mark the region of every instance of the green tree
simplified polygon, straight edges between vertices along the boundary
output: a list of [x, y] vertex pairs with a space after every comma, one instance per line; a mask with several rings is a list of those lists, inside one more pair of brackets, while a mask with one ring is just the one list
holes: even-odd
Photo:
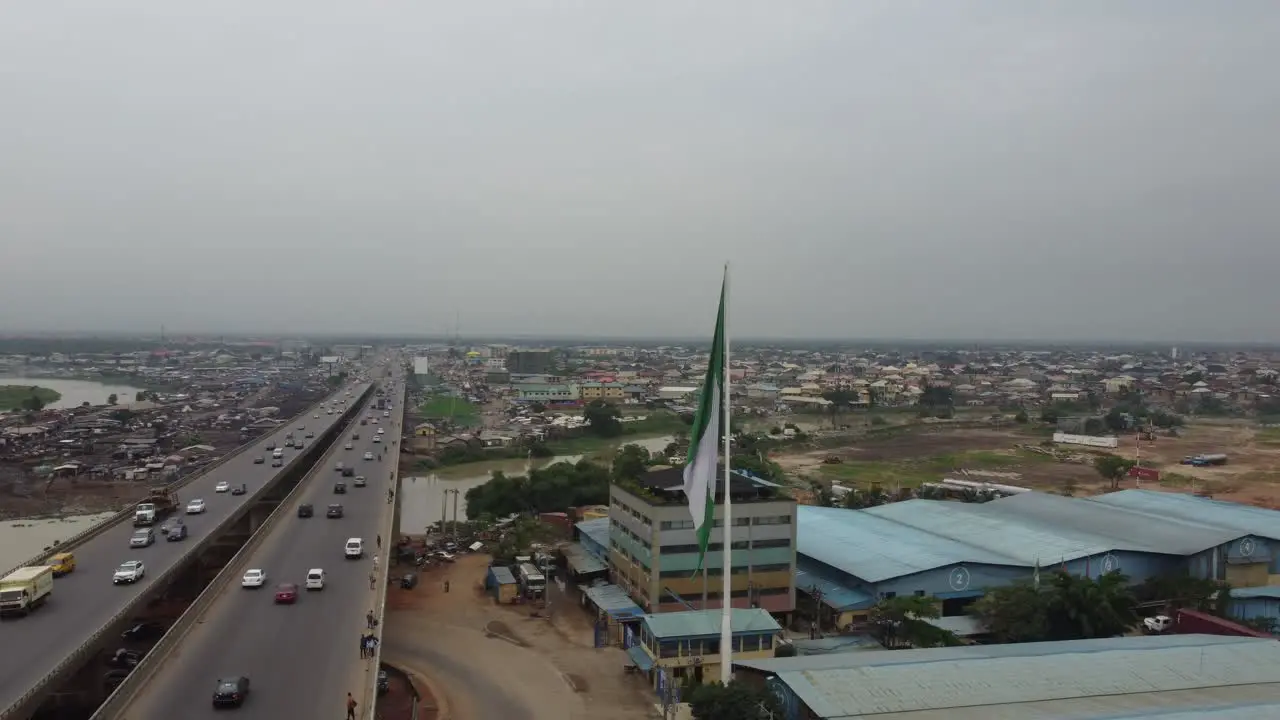
[[756, 684], [734, 681], [726, 686], [717, 682], [697, 685], [688, 696], [693, 720], [777, 720], [783, 717], [783, 711], [775, 695], [764, 687]]
[[531, 412], [540, 414], [546, 412], [547, 408], [546, 405], [540, 402], [534, 402], [530, 404], [529, 408]]
[[937, 598], [916, 596], [899, 596], [881, 600], [869, 613], [872, 633], [887, 649], [910, 648], [924, 648], [960, 645], [960, 641], [953, 633], [930, 624], [926, 620], [941, 617]]
[[1135, 612], [1136, 602], [1128, 587], [1128, 577], [1119, 571], [1113, 571], [1096, 579], [1059, 572], [1052, 577], [1047, 605], [1048, 639], [1059, 640], [1105, 638], [1123, 634], [1137, 624], [1138, 618]]
[[575, 463], [561, 462], [533, 470], [526, 476], [509, 476], [496, 470], [488, 482], [468, 490], [466, 494], [468, 518], [474, 519], [484, 515], [503, 517], [516, 513], [562, 512], [576, 506], [607, 504], [609, 495], [609, 486], [612, 478], [610, 468], [585, 460]]
[[114, 405], [118, 404], [118, 398], [117, 394], [113, 393], [108, 396], [107, 401], [107, 405]]
[[621, 435], [623, 428], [619, 419], [620, 411], [613, 405], [597, 399], [585, 406], [582, 414], [588, 424], [586, 429], [589, 433], [598, 437], [612, 438]]
[[635, 444], [626, 444], [616, 452], [612, 464], [612, 471], [615, 478], [620, 479], [638, 480], [647, 470], [650, 459], [650, 452], [642, 446]]
[[138, 391], [135, 395], [135, 402], [144, 402], [147, 398], [147, 391]]
[[1029, 419], [1028, 415], [1024, 409], [1020, 409], [1015, 415], [1014, 418], [1015, 422], [1022, 424], [1028, 423]]
[[37, 413], [44, 409], [45, 403], [33, 390], [32, 394], [23, 400], [20, 405], [21, 409], [33, 413]]
[[968, 607], [968, 612], [977, 618], [1000, 643], [1032, 642], [1044, 640], [1048, 629], [1048, 595], [1029, 581], [1019, 581], [1008, 586], [991, 589], [981, 598]]
[[1103, 454], [1095, 457], [1093, 464], [1095, 471], [1103, 478], [1109, 481], [1112, 490], [1118, 489], [1121, 481], [1135, 465], [1135, 461], [1111, 454]]

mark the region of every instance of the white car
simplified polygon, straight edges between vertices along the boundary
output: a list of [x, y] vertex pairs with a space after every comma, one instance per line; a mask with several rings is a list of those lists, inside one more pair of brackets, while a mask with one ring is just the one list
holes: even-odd
[[377, 435], [381, 435], [385, 433], [385, 428], [379, 427], [377, 430]]
[[186, 514], [191, 515], [204, 513], [206, 510], [206, 502], [202, 499], [197, 498], [189, 501], [186, 507]]
[[119, 566], [113, 575], [113, 584], [132, 584], [145, 577], [145, 565], [140, 561], [127, 561]]
[[333, 415], [334, 413], [335, 412], [331, 409], [329, 409], [326, 414], [329, 415]]
[[366, 451], [363, 456], [364, 461], [370, 461], [374, 460], [374, 456], [372, 452]]
[[319, 419], [320, 417], [319, 413], [316, 413], [312, 415], [314, 419]]
[[361, 475], [354, 478], [353, 485], [354, 487], [359, 488], [366, 487], [367, 483], [366, 477]]
[[370, 423], [374, 424], [378, 424], [378, 420], [376, 417], [372, 417], [371, 419], [370, 417]]
[[1143, 631], [1147, 634], [1161, 634], [1169, 631], [1174, 627], [1174, 623], [1171, 617], [1163, 615], [1143, 618]]
[[325, 573], [323, 569], [318, 568], [314, 568], [308, 571], [305, 582], [305, 590], [323, 590], [325, 582]]
[[344, 449], [347, 450], [352, 450], [353, 448], [353, 444], [349, 442], [344, 445]]
[[346, 542], [344, 548], [344, 554], [347, 559], [358, 559], [362, 558], [364, 553], [363, 548], [363, 540], [360, 538], [349, 538]]
[[390, 416], [390, 412], [388, 411], [384, 411], [383, 413], [383, 417], [385, 418], [389, 418]]
[[258, 569], [251, 569], [246, 571], [242, 579], [242, 587], [249, 588], [259, 588], [263, 586], [267, 579], [267, 575], [264, 570]]
[[215, 485], [214, 489], [216, 493], [224, 493], [230, 491], [230, 485], [228, 481], [221, 481]]

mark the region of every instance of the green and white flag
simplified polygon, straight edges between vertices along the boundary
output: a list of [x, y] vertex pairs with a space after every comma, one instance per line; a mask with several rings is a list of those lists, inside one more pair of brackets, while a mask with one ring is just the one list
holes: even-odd
[[714, 523], [715, 499], [717, 480], [717, 467], [721, 448], [723, 413], [723, 389], [727, 362], [725, 340], [725, 288], [723, 284], [709, 363], [699, 397], [699, 401], [691, 431], [690, 444], [683, 477], [683, 487], [687, 496], [699, 546], [698, 570], [702, 570]]

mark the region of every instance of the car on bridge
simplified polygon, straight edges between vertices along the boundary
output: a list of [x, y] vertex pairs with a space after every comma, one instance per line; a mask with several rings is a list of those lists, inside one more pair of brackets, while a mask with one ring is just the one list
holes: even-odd
[[185, 540], [188, 536], [188, 527], [179, 520], [172, 525], [168, 529], [165, 536], [168, 541], [172, 542]]
[[245, 495], [247, 492], [247, 485], [242, 483], [240, 486], [233, 487], [231, 491], [231, 495], [236, 496]]
[[145, 576], [145, 565], [140, 561], [132, 560], [121, 564], [117, 569], [113, 575], [113, 584], [134, 584]]
[[227, 481], [221, 481], [215, 485], [214, 489], [215, 493], [227, 493], [230, 489], [230, 483]]
[[280, 458], [276, 458], [272, 460], [271, 466], [277, 468], [283, 466], [283, 460]]
[[343, 482], [336, 482], [333, 486], [333, 494], [346, 494], [346, 484]]
[[200, 514], [204, 513], [207, 509], [206, 501], [200, 498], [194, 498], [187, 503], [185, 512], [189, 515]]
[[324, 590], [326, 576], [324, 570], [320, 568], [314, 568], [308, 571], [305, 583], [305, 587], [308, 591], [313, 590]]
[[265, 456], [256, 456], [253, 462], [255, 464], [264, 464], [265, 462]]
[[298, 518], [309, 518], [313, 516], [314, 509], [310, 503], [305, 503], [298, 506]]
[[152, 528], [142, 528], [135, 531], [130, 539], [130, 548], [144, 548], [152, 545], [155, 541], [155, 534]]
[[374, 460], [374, 454], [370, 451], [366, 451], [363, 455], [363, 459], [366, 461], [370, 461]]
[[354, 537], [347, 540], [344, 547], [344, 554], [347, 559], [360, 559], [364, 556], [363, 539]]
[[274, 598], [274, 602], [278, 604], [294, 604], [298, 598], [298, 588], [296, 584], [288, 583], [284, 583], [277, 586], [276, 592]]
[[250, 679], [245, 676], [236, 676], [234, 677], [218, 679], [213, 696], [212, 703], [215, 708], [222, 707], [240, 707], [249, 694], [250, 688]]
[[344, 450], [352, 450], [353, 448], [353, 444], [349, 442], [344, 445]]
[[246, 571], [242, 579], [242, 587], [247, 588], [259, 588], [263, 586], [267, 579], [267, 575], [265, 571], [260, 569], [251, 569]]
[[344, 514], [344, 507], [340, 504], [335, 503], [329, 505], [325, 517], [335, 519], [342, 518]]
[[367, 486], [367, 480], [365, 476], [356, 476], [352, 485], [357, 488], [362, 488]]

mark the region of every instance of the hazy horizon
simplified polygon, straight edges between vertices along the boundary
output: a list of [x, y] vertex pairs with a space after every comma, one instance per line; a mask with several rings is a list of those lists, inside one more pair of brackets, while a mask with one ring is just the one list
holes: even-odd
[[1255, 0], [1212, 5], [1191, 0], [1015, 3], [907, 0], [659, 3], [356, 4], [334, 0], [232, 0], [214, 5], [120, 0], [109, 3], [23, 3], [0, 8], [0, 257], [5, 258], [0, 331], [257, 333], [272, 336], [369, 333], [472, 336], [709, 337], [722, 265], [732, 262], [731, 333], [741, 338], [999, 338], [998, 342], [1280, 343], [1280, 265], [1279, 150], [1272, 119], [1279, 116], [1280, 4]]

